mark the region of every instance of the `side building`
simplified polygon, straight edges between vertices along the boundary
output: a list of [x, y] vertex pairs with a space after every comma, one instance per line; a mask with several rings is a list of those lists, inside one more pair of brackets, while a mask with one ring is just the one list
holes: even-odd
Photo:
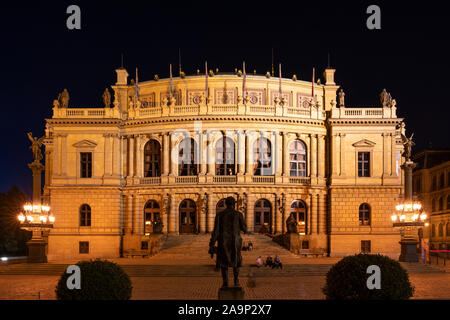
[[430, 240], [430, 249], [439, 250], [450, 250], [450, 149], [444, 150], [429, 149], [415, 154], [414, 161], [418, 164], [413, 173], [413, 184], [414, 192], [422, 203], [425, 210], [430, 216], [430, 227], [424, 229], [422, 236]]
[[104, 108], [79, 108], [63, 106], [55, 100], [52, 119], [47, 119], [46, 131], [45, 174], [44, 197], [50, 201], [56, 222], [49, 235], [48, 259], [118, 258], [124, 250], [145, 248], [156, 227], [155, 221], [162, 221], [162, 232], [175, 235], [189, 233], [208, 233], [212, 231], [215, 214], [224, 208], [224, 197], [233, 196], [244, 215], [250, 232], [285, 233], [285, 222], [291, 212], [297, 218], [302, 248], [323, 248], [332, 256], [343, 256], [363, 252], [381, 253], [398, 258], [400, 233], [392, 227], [391, 213], [402, 192], [401, 151], [400, 131], [404, 130], [403, 119], [396, 116], [396, 102], [368, 108], [347, 108], [336, 93], [339, 87], [334, 81], [334, 69], [325, 69], [323, 84], [291, 79], [280, 79], [268, 76], [247, 75], [245, 93], [242, 74], [214, 74], [211, 70], [209, 78], [199, 75], [139, 82], [138, 90], [125, 69], [116, 69], [117, 82], [112, 86], [114, 97], [112, 107], [106, 98]]

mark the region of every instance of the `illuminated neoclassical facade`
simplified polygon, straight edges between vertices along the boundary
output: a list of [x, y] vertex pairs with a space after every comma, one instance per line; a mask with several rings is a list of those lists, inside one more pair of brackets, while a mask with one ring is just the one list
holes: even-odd
[[159, 219], [162, 223], [162, 232], [172, 234], [212, 232], [215, 213], [224, 207], [223, 198], [234, 196], [251, 232], [285, 233], [285, 222], [292, 211], [297, 219], [303, 248], [324, 248], [332, 256], [341, 256], [362, 252], [381, 253], [398, 257], [400, 234], [392, 228], [391, 213], [402, 190], [400, 129], [403, 119], [397, 118], [395, 105], [370, 108], [347, 108], [336, 103], [338, 86], [334, 81], [334, 69], [325, 69], [323, 84], [267, 76], [247, 75], [244, 89], [242, 74], [217, 74], [188, 76], [139, 82], [137, 95], [134, 82], [129, 81], [127, 70], [117, 68], [113, 107], [97, 108], [69, 108], [55, 102], [52, 119], [47, 119], [44, 197], [49, 198], [56, 222], [49, 236], [48, 258], [53, 259], [105, 257], [118, 257], [123, 250], [145, 248], [145, 243], [158, 226], [153, 223]]

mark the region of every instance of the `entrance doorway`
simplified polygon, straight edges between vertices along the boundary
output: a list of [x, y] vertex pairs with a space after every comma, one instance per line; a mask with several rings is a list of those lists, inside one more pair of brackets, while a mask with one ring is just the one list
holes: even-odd
[[290, 213], [292, 213], [298, 225], [297, 226], [298, 233], [301, 235], [306, 235], [307, 231], [307, 213], [306, 204], [301, 200], [294, 200], [291, 205]]
[[180, 220], [179, 232], [182, 233], [196, 233], [196, 205], [194, 201], [189, 199], [184, 199], [181, 203], [179, 207], [179, 213], [180, 217], [179, 222]]
[[270, 201], [264, 199], [260, 199], [256, 201], [254, 209], [254, 232], [261, 233], [271, 233], [272, 229], [271, 220], [272, 210]]
[[158, 203], [154, 200], [149, 200], [146, 204], [144, 208], [144, 233], [145, 235], [149, 235], [150, 233], [161, 232], [160, 230], [157, 230], [159, 226], [160, 218], [160, 207]]

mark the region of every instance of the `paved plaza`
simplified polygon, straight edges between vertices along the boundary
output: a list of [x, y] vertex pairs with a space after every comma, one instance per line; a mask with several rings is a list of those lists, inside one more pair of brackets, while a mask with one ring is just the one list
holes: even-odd
[[[150, 258], [112, 259], [121, 265], [130, 276], [133, 284], [133, 299], [216, 299], [221, 280], [220, 273], [215, 270], [214, 261], [207, 254], [207, 245], [209, 238], [205, 236], [185, 236], [168, 238], [160, 253]], [[243, 252], [244, 265], [241, 271], [241, 284], [245, 291], [245, 299], [324, 299], [321, 289], [325, 284], [325, 276], [330, 267], [340, 259], [333, 258], [304, 258], [294, 255], [271, 241], [267, 236], [252, 236], [246, 239], [254, 242], [255, 250], [250, 252]], [[55, 288], [60, 275], [68, 265], [77, 261], [54, 261], [47, 264], [38, 265], [20, 264], [0, 267], [0, 299], [55, 299]], [[413, 299], [450, 299], [450, 273], [420, 264], [403, 264], [410, 274], [410, 279], [416, 290]], [[272, 270], [264, 267], [257, 269], [253, 264], [258, 256], [266, 257], [268, 255], [279, 256], [284, 265], [282, 270]], [[251, 270], [256, 287], [248, 287], [248, 277]]]

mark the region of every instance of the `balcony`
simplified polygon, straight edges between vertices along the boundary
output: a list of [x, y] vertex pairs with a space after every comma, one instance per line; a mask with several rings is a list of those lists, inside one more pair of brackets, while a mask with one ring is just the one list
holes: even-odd
[[213, 182], [216, 183], [232, 184], [236, 184], [237, 180], [237, 177], [235, 176], [214, 176], [213, 178]]
[[273, 176], [253, 176], [252, 178], [252, 182], [255, 183], [263, 183], [274, 184], [275, 182], [275, 177]]
[[175, 178], [175, 183], [184, 184], [197, 184], [198, 182], [198, 176], [178, 176], [176, 177]]
[[[132, 108], [128, 109], [127, 119], [138, 119], [157, 118], [161, 117], [203, 115], [231, 115], [254, 116], [281, 117], [312, 119], [324, 120], [326, 116], [325, 112], [319, 109], [308, 107], [301, 107], [265, 105], [244, 105], [239, 104], [229, 105], [201, 104], [197, 105], [150, 106], [148, 107]], [[118, 107], [112, 108], [53, 108], [53, 118], [73, 118], [94, 119], [121, 118]]]
[[145, 185], [159, 185], [161, 182], [161, 177], [148, 177], [144, 178], [141, 178], [140, 180], [140, 184]]
[[396, 118], [396, 107], [371, 108], [373, 107], [365, 108], [350, 108], [341, 107], [332, 109], [332, 114], [331, 119], [360, 119], [389, 118]]

